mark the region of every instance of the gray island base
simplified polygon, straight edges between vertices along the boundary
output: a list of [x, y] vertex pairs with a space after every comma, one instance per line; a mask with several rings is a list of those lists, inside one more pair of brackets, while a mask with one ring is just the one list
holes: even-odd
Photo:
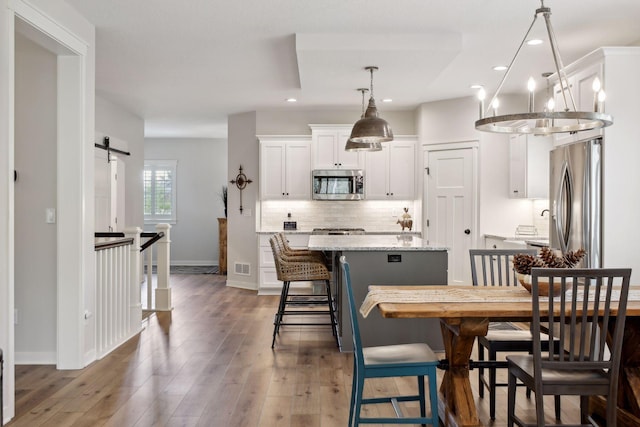
[[[446, 248], [427, 246], [420, 237], [405, 235], [360, 235], [332, 236], [311, 235], [309, 241], [309, 249], [330, 252], [333, 265], [333, 282], [336, 299], [336, 312], [342, 351], [353, 351], [351, 324], [348, 312], [348, 303], [339, 264], [339, 257], [344, 256], [350, 265], [351, 277], [355, 300], [358, 305], [363, 301], [367, 293], [369, 285], [447, 285], [448, 256]], [[363, 345], [371, 346], [417, 342], [426, 342], [435, 351], [444, 351], [439, 319], [393, 319], [383, 318], [376, 309], [365, 318], [360, 318], [360, 329]]]

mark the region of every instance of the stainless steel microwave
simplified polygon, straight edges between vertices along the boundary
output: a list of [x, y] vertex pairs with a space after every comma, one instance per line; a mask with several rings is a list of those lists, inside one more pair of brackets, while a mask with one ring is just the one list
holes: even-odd
[[312, 173], [312, 188], [314, 200], [360, 200], [364, 199], [364, 175], [362, 170], [344, 169], [331, 169], [327, 170], [314, 170]]

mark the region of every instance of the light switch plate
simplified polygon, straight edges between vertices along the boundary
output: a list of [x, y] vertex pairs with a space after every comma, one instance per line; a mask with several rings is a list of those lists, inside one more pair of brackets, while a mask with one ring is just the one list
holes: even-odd
[[56, 212], [55, 208], [46, 208], [46, 223], [52, 224], [56, 222]]

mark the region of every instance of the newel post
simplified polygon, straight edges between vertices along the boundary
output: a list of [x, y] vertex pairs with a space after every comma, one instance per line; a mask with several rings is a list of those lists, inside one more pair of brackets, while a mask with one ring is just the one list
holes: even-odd
[[156, 232], [165, 234], [156, 244], [157, 246], [157, 287], [155, 291], [155, 307], [157, 311], [168, 311], [172, 310], [171, 291], [169, 280], [170, 274], [170, 224], [156, 224]]
[[142, 313], [141, 302], [141, 296], [139, 280], [141, 272], [141, 258], [140, 254], [141, 240], [141, 235], [142, 229], [138, 227], [125, 228], [124, 232], [126, 238], [133, 238], [133, 244], [130, 246], [128, 278], [129, 294], [129, 333], [134, 333], [141, 328]]

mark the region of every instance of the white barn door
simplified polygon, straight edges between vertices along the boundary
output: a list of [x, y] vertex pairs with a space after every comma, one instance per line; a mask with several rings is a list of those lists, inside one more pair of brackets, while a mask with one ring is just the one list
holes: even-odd
[[125, 162], [110, 154], [110, 161], [108, 161], [108, 155], [107, 151], [94, 147], [95, 154], [95, 232], [108, 232], [123, 231], [125, 227], [124, 220], [125, 216]]
[[423, 212], [425, 212], [423, 230], [430, 245], [444, 246], [448, 248], [448, 284], [471, 284], [469, 249], [475, 246], [477, 239], [477, 143], [467, 143], [427, 146], [424, 156], [424, 183]]

